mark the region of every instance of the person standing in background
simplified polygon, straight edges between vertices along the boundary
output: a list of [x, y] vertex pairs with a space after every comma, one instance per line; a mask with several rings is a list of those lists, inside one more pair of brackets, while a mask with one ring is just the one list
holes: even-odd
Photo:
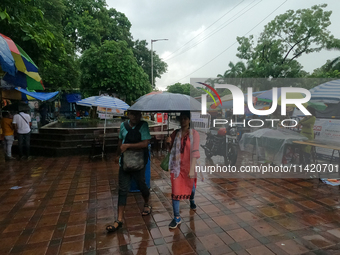
[[15, 159], [16, 158], [12, 157], [12, 147], [14, 139], [14, 127], [13, 127], [11, 115], [7, 112], [2, 112], [1, 126], [3, 133], [4, 138], [3, 142], [5, 155], [5, 159], [6, 161]]
[[[299, 122], [297, 127], [299, 128], [302, 127], [301, 130], [301, 135], [305, 136], [306, 137], [310, 140], [313, 140], [314, 138], [314, 126], [316, 119], [316, 113], [315, 109], [309, 106], [308, 105], [307, 109], [311, 114], [310, 116], [306, 116]], [[310, 164], [311, 162], [311, 147], [312, 146], [309, 145], [305, 146], [303, 151], [304, 153], [304, 155], [305, 163]]]
[[47, 112], [47, 107], [46, 103], [44, 103], [40, 106], [39, 111], [39, 112], [41, 116], [41, 126], [47, 125], [46, 124], [46, 120], [47, 114], [48, 110]]
[[24, 146], [25, 148], [25, 152], [27, 159], [31, 159], [30, 154], [30, 143], [31, 121], [31, 116], [23, 111], [22, 111], [13, 116], [13, 122], [14, 127], [18, 134], [18, 143], [20, 158], [21, 161], [25, 158], [24, 153]]

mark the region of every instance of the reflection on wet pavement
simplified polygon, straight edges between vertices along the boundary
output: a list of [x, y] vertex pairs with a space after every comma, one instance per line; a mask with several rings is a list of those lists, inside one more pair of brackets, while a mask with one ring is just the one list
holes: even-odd
[[[181, 212], [183, 222], [178, 229], [169, 230], [168, 225], [172, 219], [171, 190], [169, 175], [159, 167], [161, 158], [153, 157], [152, 162], [151, 184], [152, 188], [151, 196], [153, 211], [151, 215], [142, 218], [143, 202], [140, 193], [130, 193], [123, 228], [116, 233], [106, 235], [105, 226], [116, 220], [116, 210], [118, 187], [118, 167], [111, 158], [107, 161], [88, 162], [86, 155], [73, 157], [51, 158], [39, 157], [31, 161], [23, 162], [5, 162], [1, 158], [0, 173], [0, 223], [1, 227], [0, 254], [174, 254], [325, 254], [340, 254], [340, 206], [338, 189], [323, 185], [318, 185], [318, 180], [308, 179], [227, 179], [216, 176], [198, 182], [196, 196], [197, 212], [191, 211], [188, 201], [181, 201]], [[240, 154], [240, 160], [248, 160], [246, 156]], [[215, 157], [213, 161], [223, 161], [223, 158]]]

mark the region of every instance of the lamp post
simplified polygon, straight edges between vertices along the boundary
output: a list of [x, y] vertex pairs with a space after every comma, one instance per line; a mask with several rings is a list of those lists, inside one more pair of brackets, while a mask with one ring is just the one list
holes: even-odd
[[153, 72], [153, 42], [164, 40], [169, 40], [167, 39], [154, 39], [156, 40], [151, 39], [151, 73], [152, 87], [152, 89], [154, 85]]

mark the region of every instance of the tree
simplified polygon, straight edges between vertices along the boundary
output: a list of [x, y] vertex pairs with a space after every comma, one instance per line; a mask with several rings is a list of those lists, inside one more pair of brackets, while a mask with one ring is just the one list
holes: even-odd
[[73, 45], [66, 40], [63, 35], [63, 28], [61, 25], [61, 20], [65, 13], [65, 7], [61, 0], [50, 0], [52, 1], [37, 0], [33, 1], [29, 0], [17, 0], [13, 1], [5, 0], [1, 3], [0, 16], [0, 20], [1, 32], [12, 39], [16, 43], [21, 46], [32, 59], [39, 68], [39, 72], [43, 80], [45, 87], [53, 89], [78, 86], [79, 82], [79, 71]]
[[65, 16], [65, 7], [61, 0], [52, 0], [48, 1], [40, 0], [36, 2], [44, 13], [45, 18], [50, 24], [50, 30], [53, 34], [55, 39], [51, 43], [50, 49], [46, 48], [38, 50], [39, 54], [44, 58], [39, 58], [38, 63], [40, 68], [39, 71], [43, 77], [43, 81], [46, 87], [53, 90], [62, 89], [69, 89], [78, 88], [80, 84], [80, 71], [78, 58], [75, 52], [75, 47], [63, 34], [63, 30], [62, 21]]
[[167, 86], [167, 92], [174, 93], [176, 93], [190, 95], [190, 88], [192, 85], [188, 83], [184, 84], [179, 83], [175, 83], [175, 84]]
[[[152, 84], [151, 77], [151, 51], [147, 47], [148, 44], [145, 39], [140, 41], [138, 40], [134, 42], [134, 44], [133, 51], [138, 63], [143, 69], [146, 74], [148, 74], [150, 84]], [[161, 78], [161, 75], [165, 73], [167, 70], [167, 63], [163, 62], [158, 55], [154, 52], [153, 53], [153, 67], [154, 87], [155, 85], [155, 79], [157, 78]]]
[[15, 42], [24, 42], [33, 41], [36, 46], [40, 48], [45, 47], [50, 47], [50, 43], [54, 38], [53, 33], [49, 30], [50, 26], [49, 22], [46, 22], [43, 11], [37, 6], [36, 6], [34, 1], [28, 0], [2, 0], [0, 8], [0, 21], [1, 33], [11, 37]]
[[[63, 20], [64, 32], [65, 37], [69, 39], [76, 47], [76, 48], [81, 54], [92, 46], [100, 47], [106, 40], [119, 42], [120, 41], [126, 41], [129, 48], [131, 47], [139, 65], [143, 68], [144, 72], [149, 76], [149, 80], [151, 84], [151, 52], [147, 48], [147, 42], [144, 40], [138, 40], [134, 42], [130, 32], [131, 24], [127, 17], [122, 13], [112, 8], [108, 10], [105, 0], [64, 0], [66, 7], [66, 14]], [[167, 64], [160, 59], [158, 55], [154, 52], [153, 60], [154, 62], [154, 79], [160, 76], [167, 71]]]
[[[89, 49], [100, 49], [107, 41], [126, 42], [126, 46], [134, 52], [139, 64], [143, 69], [147, 78], [151, 70], [150, 52], [146, 47], [146, 41], [134, 41], [130, 32], [131, 24], [127, 17], [122, 13], [112, 8], [108, 10], [106, 0], [2, 0], [0, 6], [0, 32], [12, 38], [14, 42], [21, 46], [33, 60], [39, 68], [39, 72], [46, 88], [55, 90], [60, 88], [65, 89], [79, 87], [81, 79], [87, 81], [84, 77], [80, 78], [82, 72], [79, 62], [79, 56]], [[154, 78], [159, 77], [167, 70], [167, 65], [154, 52]], [[141, 81], [136, 82], [144, 85], [140, 88], [143, 92], [145, 83], [138, 69], [135, 77], [141, 77]], [[121, 72], [123, 76], [132, 69], [123, 70], [118, 66], [116, 71]], [[133, 98], [135, 94], [139, 93], [139, 88], [129, 97]], [[106, 81], [101, 81], [103, 85]], [[102, 79], [99, 75], [98, 80]]]
[[230, 61], [228, 65], [231, 68], [225, 72], [223, 76], [223, 77], [234, 78], [240, 77], [245, 72], [246, 68], [245, 64], [241, 61], [240, 61], [235, 64], [234, 63]]
[[[247, 69], [245, 65], [242, 61], [238, 61], [235, 65], [234, 63], [230, 61], [228, 65], [230, 67], [223, 75], [219, 74], [217, 75], [218, 79], [216, 80], [218, 84], [219, 83], [228, 83], [228, 80], [232, 79], [235, 85], [239, 85], [240, 88], [244, 90], [245, 89], [243, 85], [244, 85], [242, 77], [243, 78], [245, 75], [245, 73]], [[225, 95], [226, 92], [222, 93]]]
[[123, 13], [119, 12], [112, 8], [107, 10], [107, 5], [105, 0], [63, 0], [66, 7], [66, 14], [63, 20], [64, 34], [76, 47], [78, 51], [83, 52], [91, 47], [92, 45], [99, 46], [107, 40], [122, 41], [126, 41], [131, 48], [133, 46], [132, 37], [130, 32], [131, 24], [127, 17]]
[[99, 47], [92, 45], [90, 49], [85, 50], [80, 59], [80, 66], [82, 71], [81, 88], [85, 90], [88, 95], [98, 95], [98, 91], [110, 93], [115, 93], [121, 96], [126, 96], [126, 101], [130, 103], [139, 97], [150, 92], [152, 89], [147, 76], [143, 70], [137, 63], [131, 48], [129, 48], [127, 42], [123, 41], [116, 42], [114, 41], [106, 41]]
[[340, 63], [337, 63], [337, 58], [334, 60], [328, 60], [324, 65], [319, 68], [315, 69], [311, 75], [308, 77], [315, 78], [340, 78]]
[[204, 93], [204, 92], [198, 89], [197, 89], [189, 83], [182, 84], [180, 83], [175, 83], [175, 84], [167, 86], [167, 92], [174, 93], [184, 94], [187, 95], [194, 97], [200, 96], [200, 95]]
[[264, 30], [255, 44], [253, 36], [245, 37], [236, 37], [239, 44], [237, 57], [246, 60], [248, 67], [245, 73], [253, 77], [271, 77], [275, 78], [284, 77], [301, 77], [306, 74], [302, 69], [301, 64], [296, 60], [302, 55], [336, 47], [340, 43], [330, 32], [327, 28], [330, 24], [330, 16], [332, 12], [323, 10], [327, 4], [313, 6], [309, 9], [301, 9], [296, 11], [290, 10], [283, 14], [277, 16], [265, 26]]
[[332, 60], [328, 60], [326, 64], [323, 66], [322, 67], [323, 70], [328, 72], [331, 71], [340, 71], [340, 57], [336, 57], [336, 58]]

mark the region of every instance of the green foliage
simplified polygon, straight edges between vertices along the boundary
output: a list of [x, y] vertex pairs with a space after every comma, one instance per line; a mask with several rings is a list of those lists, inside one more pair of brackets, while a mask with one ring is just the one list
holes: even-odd
[[314, 70], [312, 74], [308, 77], [313, 78], [340, 78], [340, 69], [333, 68], [329, 68], [330, 64], [331, 61], [327, 61], [327, 63], [321, 67]]
[[[333, 71], [340, 70], [340, 57], [337, 57], [331, 61], [329, 59], [326, 64], [321, 67], [324, 71], [328, 72]], [[340, 50], [340, 47], [337, 49]]]
[[0, 20], [7, 19], [9, 21], [10, 21], [10, 17], [7, 12], [6, 9], [2, 9], [0, 6]]
[[189, 83], [183, 84], [179, 83], [175, 83], [175, 84], [168, 86], [167, 87], [167, 92], [173, 93], [177, 93], [182, 94], [189, 95], [193, 97], [195, 97], [199, 96], [204, 93], [206, 93], [201, 90], [197, 89]]
[[[133, 49], [133, 53], [137, 60], [137, 64], [141, 67], [148, 76], [149, 81], [151, 84], [151, 52], [147, 48], [147, 42], [144, 40], [133, 42], [132, 37], [130, 32], [131, 24], [127, 17], [122, 13], [112, 8], [108, 10], [105, 0], [64, 0], [66, 8], [66, 13], [62, 23], [64, 27], [64, 36], [71, 41], [79, 52], [83, 53], [93, 47], [101, 47], [106, 40], [119, 42], [121, 41], [125, 41], [128, 47]], [[167, 71], [167, 64], [160, 59], [158, 55], [154, 53], [154, 78], [159, 77]], [[82, 76], [81, 80], [86, 80], [86, 78]], [[93, 89], [97, 89], [100, 87], [93, 87]], [[135, 98], [132, 94], [130, 98]]]
[[327, 28], [331, 24], [330, 19], [331, 11], [324, 11], [325, 5], [315, 5], [308, 9], [301, 9], [296, 11], [290, 10], [283, 14], [277, 16], [265, 26], [264, 30], [255, 44], [253, 36], [237, 38], [239, 44], [237, 57], [247, 61], [247, 69], [242, 73], [243, 77], [271, 77], [275, 78], [284, 77], [289, 77], [293, 78], [302, 77], [307, 74], [303, 70], [301, 65], [296, 59], [303, 55], [321, 51], [323, 49], [336, 48], [339, 44], [339, 40], [335, 39]]
[[74, 88], [79, 88], [80, 84], [80, 73], [79, 61], [76, 56], [74, 52], [71, 50], [73, 46], [70, 42], [65, 41], [65, 52], [61, 53], [56, 50], [53, 50], [45, 55], [49, 58], [43, 62], [39, 71], [43, 79], [44, 85], [48, 88], [52, 90], [56, 90], [61, 89], [71, 90]]
[[66, 13], [66, 9], [61, 0], [51, 0], [47, 1], [41, 0], [35, 2], [41, 6], [39, 7], [43, 10], [45, 19], [50, 23], [50, 30], [54, 35], [55, 39], [51, 43], [51, 47], [42, 49], [40, 55], [44, 57], [39, 59], [39, 70], [43, 78], [44, 83], [48, 89], [49, 88], [53, 90], [78, 88], [80, 84], [80, 73], [78, 59], [75, 53], [75, 46], [63, 36], [63, 30], [62, 21]]
[[35, 1], [27, 0], [2, 0], [0, 6], [0, 21], [1, 33], [11, 37], [15, 41], [24, 42], [29, 41], [33, 41], [36, 46], [40, 48], [52, 46], [50, 42], [54, 39], [53, 33], [49, 30], [50, 24], [44, 19], [44, 15], [42, 10], [36, 6]]
[[[147, 47], [148, 44], [145, 39], [140, 41], [138, 40], [134, 42], [134, 44], [133, 51], [138, 63], [143, 69], [146, 74], [148, 74], [149, 78], [149, 81], [152, 85], [151, 76], [151, 51]], [[154, 81], [153, 83], [155, 87], [155, 79], [157, 78], [161, 78], [161, 75], [165, 73], [167, 70], [167, 63], [163, 62], [158, 55], [154, 52], [153, 53], [153, 73]]]
[[173, 93], [177, 93], [181, 94], [190, 95], [190, 89], [192, 85], [188, 83], [184, 84], [179, 83], [175, 83], [175, 84], [167, 86], [167, 92]]
[[126, 100], [128, 103], [151, 91], [151, 86], [148, 81], [148, 77], [140, 66], [138, 65], [131, 49], [125, 41], [116, 42], [114, 41], [106, 41], [99, 47], [92, 45], [90, 49], [85, 50], [80, 59], [80, 65], [82, 72], [81, 88], [88, 91], [93, 95], [98, 95], [97, 92], [100, 91], [110, 93], [115, 93], [121, 96], [126, 96]]
[[52, 89], [71, 87], [78, 87], [80, 72], [78, 66], [74, 48], [63, 35], [63, 29], [61, 21], [65, 14], [65, 7], [61, 0], [49, 0], [51, 1], [37, 0], [33, 1], [29, 0], [17, 0], [13, 1], [5, 0], [1, 2], [1, 8], [5, 9], [11, 19], [0, 19], [1, 32], [12, 39], [16, 43], [21, 46], [32, 59], [39, 68], [39, 72], [43, 80], [45, 87]]
[[[226, 70], [224, 74], [223, 75], [219, 74], [216, 76], [218, 77], [215, 81], [215, 82], [224, 84], [225, 83], [230, 83], [230, 79], [234, 82], [232, 84], [238, 85], [240, 88], [244, 90], [244, 78], [242, 77], [247, 77], [246, 73], [247, 69], [245, 64], [241, 61], [240, 61], [235, 64], [234, 63], [230, 61], [228, 65], [231, 69]], [[220, 92], [223, 96], [227, 94], [228, 94], [229, 90], [226, 91], [224, 90]]]
[[64, 34], [76, 47], [78, 51], [82, 52], [91, 47], [92, 45], [99, 46], [106, 40], [123, 41], [128, 42], [128, 45], [132, 47], [133, 43], [130, 31], [131, 24], [126, 16], [112, 8], [107, 10], [107, 5], [105, 0], [63, 0], [66, 7], [66, 14], [63, 20]]
[[[133, 42], [130, 31], [131, 23], [125, 15], [112, 8], [108, 10], [106, 0], [2, 0], [0, 4], [0, 32], [10, 37], [16, 43], [22, 47], [33, 60], [39, 68], [39, 72], [46, 88], [53, 90], [79, 88], [81, 80], [86, 81], [87, 70], [82, 71], [78, 56], [90, 49], [100, 49], [107, 41], [126, 42], [126, 47], [133, 50], [141, 69], [136, 67], [136, 60], [132, 60], [131, 55], [121, 62], [133, 63], [131, 67], [127, 65], [111, 65], [117, 77], [109, 80], [118, 81], [118, 76], [122, 76], [121, 81], [125, 82], [127, 87], [132, 81], [136, 84], [131, 85], [132, 94], [126, 97], [133, 99], [143, 91], [149, 92], [149, 86], [144, 78], [148, 78], [151, 84], [151, 78], [147, 76], [151, 71], [151, 57], [145, 40]], [[96, 64], [92, 72], [97, 73], [96, 81], [101, 83], [100, 87], [96, 82], [91, 90], [91, 94], [98, 94], [98, 90], [108, 87], [107, 82], [108, 77], [97, 75], [105, 72], [101, 70], [96, 70]], [[160, 77], [167, 69], [167, 64], [162, 61], [157, 54], [154, 54], [154, 77]], [[117, 55], [105, 61], [111, 63], [117, 60]], [[84, 64], [87, 60], [86, 56], [82, 60]], [[129, 80], [128, 74], [133, 74]], [[145, 71], [142, 75], [141, 67]], [[88, 83], [83, 82], [83, 86]], [[119, 88], [117, 91], [122, 92]]]
[[[246, 67], [244, 63], [241, 61], [240, 61], [235, 64], [233, 62], [229, 62], [228, 66], [231, 68], [225, 72], [223, 76], [223, 77], [234, 78], [242, 76], [245, 71], [246, 71]], [[221, 76], [220, 74], [219, 76]]]

